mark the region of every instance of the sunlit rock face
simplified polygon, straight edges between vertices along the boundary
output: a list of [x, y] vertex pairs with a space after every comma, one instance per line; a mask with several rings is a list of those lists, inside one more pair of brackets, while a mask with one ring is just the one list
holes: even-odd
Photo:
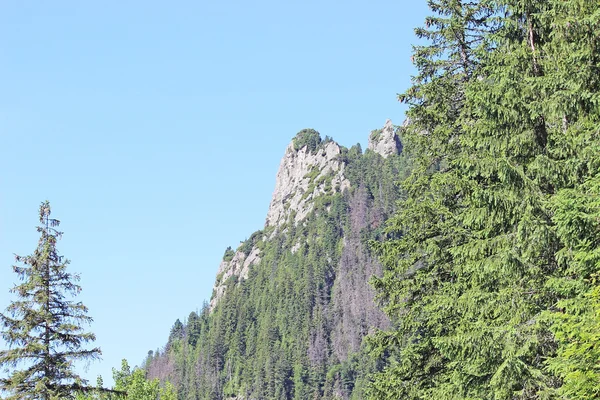
[[372, 131], [369, 137], [369, 141], [368, 148], [384, 157], [400, 154], [402, 150], [402, 145], [399, 138], [396, 133], [396, 129], [392, 123], [392, 121], [388, 119], [382, 129]]
[[284, 156], [281, 161], [276, 178], [275, 188], [265, 222], [265, 226], [279, 226], [287, 221], [288, 217], [293, 213], [295, 223], [304, 219], [310, 212], [313, 206], [312, 199], [326, 192], [329, 186], [333, 193], [340, 192], [349, 187], [350, 183], [344, 176], [345, 165], [340, 158], [341, 148], [337, 143], [330, 141], [314, 151], [309, 150], [308, 145], [296, 151], [293, 141], [287, 148]]

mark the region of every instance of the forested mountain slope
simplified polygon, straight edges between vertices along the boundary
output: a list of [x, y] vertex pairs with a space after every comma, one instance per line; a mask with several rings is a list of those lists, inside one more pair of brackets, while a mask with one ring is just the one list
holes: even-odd
[[375, 328], [387, 329], [389, 321], [374, 303], [374, 291], [368, 282], [371, 276], [381, 274], [382, 267], [370, 252], [368, 242], [380, 238], [385, 220], [395, 211], [399, 190], [395, 182], [404, 175], [407, 165], [395, 127], [388, 121], [384, 128], [371, 132], [368, 149], [363, 153], [359, 144], [347, 149], [327, 137], [323, 140], [315, 130], [304, 130], [297, 134], [286, 150], [277, 175], [276, 185], [264, 228], [254, 233], [235, 250], [227, 248], [217, 275], [212, 300], [198, 314], [192, 311], [185, 322], [176, 321], [164, 349], [148, 356], [145, 367], [148, 377], [172, 382], [180, 399], [265, 398], [271, 399], [360, 398], [367, 374], [376, 371], [378, 366], [361, 352], [363, 338]]
[[[431, 1], [427, 2], [433, 14], [415, 34], [424, 41], [414, 48], [413, 61], [417, 70], [410, 88], [398, 98], [409, 105], [407, 116], [411, 121], [401, 133], [409, 158], [390, 155], [372, 142], [364, 156], [356, 147], [346, 151], [306, 130], [298, 135], [289, 149], [289, 165], [301, 165], [316, 154], [331, 160], [330, 170], [307, 168], [299, 176], [281, 173], [277, 182], [297, 182], [298, 191], [276, 191], [266, 226], [236, 251], [227, 253], [216, 287], [213, 311], [191, 316], [186, 325], [176, 324], [164, 352], [149, 360], [147, 374], [176, 381], [180, 398], [198, 394], [202, 399], [230, 397], [264, 399], [332, 398], [497, 400], [562, 399], [600, 399], [600, 18], [600, 2], [584, 0]], [[372, 304], [373, 293], [366, 283], [370, 274], [377, 276], [372, 281], [388, 320]], [[371, 139], [385, 138], [386, 129], [372, 134]], [[402, 198], [393, 182], [402, 180]]]

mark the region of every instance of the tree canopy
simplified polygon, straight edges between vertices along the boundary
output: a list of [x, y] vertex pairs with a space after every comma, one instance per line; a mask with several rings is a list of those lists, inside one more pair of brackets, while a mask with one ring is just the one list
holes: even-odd
[[387, 363], [383, 371], [372, 376], [371, 398], [515, 399], [546, 398], [597, 398], [598, 336], [593, 333], [598, 326], [596, 275], [599, 268], [597, 248], [599, 241], [597, 197], [599, 164], [598, 2], [578, 1], [428, 1], [434, 15], [416, 33], [430, 42], [416, 49], [414, 59], [419, 72], [411, 88], [399, 98], [409, 103], [410, 123], [402, 134], [407, 143], [405, 149], [415, 156], [415, 168], [403, 184], [407, 196], [387, 225], [388, 241], [374, 244], [385, 266], [384, 277], [373, 280], [395, 329], [379, 332], [370, 339], [372, 354]]

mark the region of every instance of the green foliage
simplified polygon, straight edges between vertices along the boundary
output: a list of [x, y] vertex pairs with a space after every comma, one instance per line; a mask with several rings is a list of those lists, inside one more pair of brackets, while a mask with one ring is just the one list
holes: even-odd
[[189, 315], [187, 321], [187, 327], [186, 331], [188, 343], [192, 346], [195, 346], [200, 337], [201, 333], [201, 325], [202, 321], [196, 312], [192, 311]]
[[557, 356], [548, 360], [549, 370], [562, 378], [564, 383], [558, 392], [563, 398], [580, 400], [598, 398], [600, 394], [600, 369], [597, 364], [600, 359], [600, 289], [597, 285], [588, 293], [569, 302], [562, 302], [565, 311], [552, 315], [553, 325], [553, 332], [560, 345]]
[[[16, 260], [23, 266], [13, 266], [13, 270], [19, 275], [21, 283], [10, 290], [19, 298], [12, 302], [7, 309], [7, 314], [0, 314], [0, 321], [3, 327], [2, 337], [11, 348], [0, 351], [0, 365], [5, 367], [8, 376], [0, 378], [0, 389], [9, 393], [7, 399], [55, 399], [74, 398], [77, 392], [94, 390], [84, 380], [73, 371], [73, 362], [97, 359], [100, 354], [100, 348], [82, 349], [84, 345], [95, 340], [95, 334], [84, 332], [82, 325], [91, 323], [92, 318], [86, 315], [87, 309], [82, 303], [69, 300], [82, 290], [76, 283], [80, 276], [69, 273], [66, 269], [70, 262], [59, 255], [56, 244], [62, 233], [56, 229], [60, 221], [50, 218], [51, 212], [50, 204], [46, 201], [40, 205], [39, 214], [40, 226], [36, 229], [40, 234], [38, 245], [33, 254], [25, 257], [16, 256]], [[17, 369], [20, 365], [24, 369]]]
[[370, 139], [374, 142], [378, 142], [380, 138], [383, 131], [382, 129], [379, 129], [371, 131], [370, 135]]
[[264, 234], [264, 232], [260, 230], [255, 232], [248, 239], [242, 242], [241, 243], [238, 249], [238, 251], [242, 252], [246, 257], [249, 255], [254, 247], [255, 246], [260, 244], [262, 237]]
[[177, 340], [179, 340], [183, 338], [185, 334], [184, 329], [184, 327], [182, 323], [179, 319], [177, 319], [174, 324], [170, 331], [168, 343], [171, 343]]
[[385, 266], [384, 277], [373, 280], [395, 329], [376, 333], [368, 340], [373, 355], [386, 364], [383, 372], [373, 375], [368, 395], [377, 399], [408, 398], [471, 399], [596, 398], [598, 354], [596, 291], [591, 279], [598, 271], [598, 235], [597, 180], [600, 158], [598, 135], [599, 51], [597, 2], [563, 1], [508, 1], [496, 2], [429, 1], [434, 14], [416, 34], [430, 43], [416, 48], [414, 58], [419, 72], [410, 89], [399, 98], [409, 104], [410, 124], [402, 131], [406, 149], [414, 158], [414, 168], [403, 184], [406, 194], [396, 214], [387, 223], [385, 244], [374, 244]]
[[[148, 380], [143, 369], [136, 368], [132, 371], [127, 361], [122, 359], [121, 370], [113, 369], [113, 378], [115, 382], [113, 393], [90, 395], [79, 395], [76, 400], [116, 400], [120, 399], [137, 400], [177, 400], [177, 394], [173, 386], [170, 382], [166, 382], [161, 386], [158, 379]], [[102, 386], [102, 380], [99, 378], [98, 388]]]
[[123, 360], [121, 370], [113, 369], [113, 376], [115, 383], [115, 389], [125, 393], [128, 400], [177, 400], [176, 393], [172, 385], [168, 382], [162, 387], [160, 387], [158, 379], [148, 380], [145, 376], [145, 370], [135, 368], [132, 372], [126, 360]]
[[312, 183], [319, 175], [321, 171], [317, 165], [313, 165], [311, 169], [304, 177], [306, 179], [307, 179]]
[[557, 393], [568, 399], [588, 399], [600, 397], [600, 287], [598, 283], [598, 274], [600, 270], [600, 195], [600, 174], [596, 176], [572, 189], [561, 190], [554, 199], [554, 216], [557, 232], [565, 245], [558, 253], [559, 260], [565, 265], [566, 270], [564, 275], [553, 280], [548, 284], [563, 297], [546, 315], [552, 327], [552, 331], [559, 343], [557, 356], [548, 360], [548, 369], [563, 379], [564, 384]]
[[235, 254], [235, 253], [229, 245], [225, 251], [225, 252], [223, 256], [223, 261], [228, 262], [230, 262], [233, 258]]
[[294, 149], [297, 151], [305, 147], [307, 147], [308, 152], [314, 153], [319, 147], [321, 143], [321, 138], [319, 132], [313, 129], [303, 129], [294, 137], [293, 142]]

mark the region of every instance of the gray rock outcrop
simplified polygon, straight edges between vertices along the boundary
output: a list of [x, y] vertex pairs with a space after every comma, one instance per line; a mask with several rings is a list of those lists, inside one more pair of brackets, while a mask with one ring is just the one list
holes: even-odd
[[307, 145], [297, 151], [292, 143], [288, 146], [280, 164], [279, 170], [277, 174], [275, 188], [265, 222], [266, 227], [273, 226], [277, 227], [286, 222], [291, 213], [295, 212], [294, 221], [296, 223], [302, 220], [309, 214], [313, 207], [312, 199], [329, 191], [333, 193], [340, 192], [349, 187], [350, 183], [344, 175], [345, 165], [340, 158], [341, 150], [339, 145], [330, 140], [314, 152], [309, 151]]
[[247, 279], [250, 266], [259, 262], [260, 262], [260, 249], [257, 247], [253, 247], [248, 255], [238, 249], [230, 261], [223, 260], [220, 265], [217, 273], [217, 277], [213, 288], [214, 294], [210, 302], [210, 308], [212, 311], [224, 293], [227, 287], [227, 281], [230, 277], [235, 276], [239, 279]]
[[402, 150], [402, 145], [399, 138], [396, 133], [396, 129], [389, 118], [382, 129], [372, 131], [369, 137], [368, 149], [369, 149], [385, 157], [387, 157], [391, 155], [400, 154]]
[[[265, 226], [272, 238], [278, 231], [285, 232], [289, 228], [284, 226], [288, 222], [297, 224], [306, 218], [314, 207], [314, 199], [322, 195], [339, 193], [350, 187], [350, 182], [345, 175], [346, 165], [342, 159], [342, 148], [332, 140], [320, 141], [317, 131], [309, 130], [318, 136], [313, 142], [300, 148], [294, 140], [289, 144], [282, 159], [277, 173], [275, 187], [265, 221]], [[241, 245], [228, 261], [223, 260], [220, 265], [214, 287], [214, 292], [210, 302], [210, 310], [214, 308], [222, 297], [230, 283], [229, 278], [247, 279], [250, 267], [261, 262], [260, 250], [255, 242], [251, 249], [244, 252]], [[384, 157], [401, 153], [402, 146], [391, 121], [387, 120], [383, 128], [370, 133], [368, 148]], [[302, 244], [297, 242], [291, 249], [292, 253], [298, 252]], [[269, 240], [265, 234], [261, 240]]]

